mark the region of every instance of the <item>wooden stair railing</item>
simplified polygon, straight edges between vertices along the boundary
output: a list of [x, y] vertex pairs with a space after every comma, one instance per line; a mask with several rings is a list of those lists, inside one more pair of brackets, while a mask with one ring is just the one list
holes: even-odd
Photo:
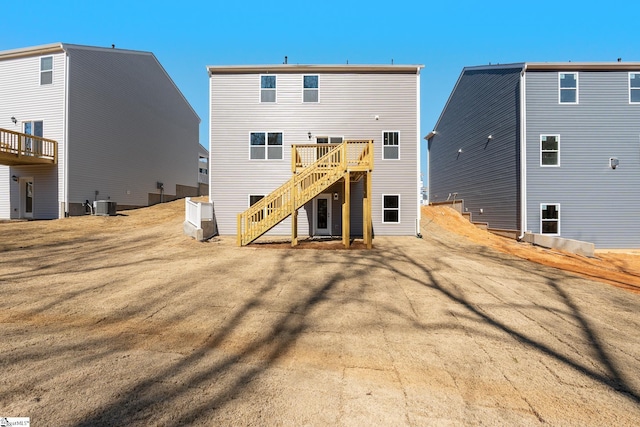
[[292, 146], [292, 167], [294, 171], [294, 176], [275, 190], [238, 215], [237, 222], [237, 244], [241, 246], [248, 245], [285, 219], [298, 209], [345, 176], [348, 171], [364, 171], [371, 170], [373, 166], [373, 152], [372, 141], [346, 141], [333, 147], [329, 150], [323, 147], [326, 153], [315, 161], [299, 162], [300, 157], [299, 148], [308, 149], [311, 145], [297, 146]]

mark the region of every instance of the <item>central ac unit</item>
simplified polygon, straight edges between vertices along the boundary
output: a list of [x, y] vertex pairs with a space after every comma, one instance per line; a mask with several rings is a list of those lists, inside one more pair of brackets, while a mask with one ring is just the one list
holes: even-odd
[[117, 205], [115, 201], [105, 200], [99, 200], [94, 202], [94, 209], [95, 215], [110, 216], [116, 216]]

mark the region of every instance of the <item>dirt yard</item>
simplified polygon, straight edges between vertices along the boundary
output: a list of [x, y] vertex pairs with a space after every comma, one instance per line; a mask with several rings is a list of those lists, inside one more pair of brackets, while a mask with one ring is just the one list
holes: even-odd
[[145, 209], [123, 212], [117, 217], [85, 217], [51, 221], [0, 223], [0, 417], [30, 417], [33, 425], [89, 426], [110, 425], [343, 425], [490, 425], [635, 426], [640, 418], [640, 318], [640, 255], [602, 252], [592, 259], [542, 249], [504, 239], [479, 230], [447, 208], [424, 208], [422, 237], [376, 237], [373, 250], [342, 250], [333, 242], [303, 242], [297, 250], [274, 242], [237, 249], [234, 236], [222, 236], [201, 244], [182, 235], [183, 200]]

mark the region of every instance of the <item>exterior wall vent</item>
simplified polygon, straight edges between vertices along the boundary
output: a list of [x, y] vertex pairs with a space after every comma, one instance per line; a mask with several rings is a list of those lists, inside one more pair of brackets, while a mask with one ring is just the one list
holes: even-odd
[[117, 205], [115, 201], [105, 200], [99, 200], [94, 202], [94, 209], [95, 215], [108, 216], [116, 216]]

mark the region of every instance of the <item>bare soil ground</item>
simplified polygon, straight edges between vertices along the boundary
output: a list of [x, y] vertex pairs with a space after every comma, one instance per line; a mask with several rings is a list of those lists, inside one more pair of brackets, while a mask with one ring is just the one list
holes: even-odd
[[51, 221], [0, 223], [0, 416], [30, 416], [33, 425], [89, 426], [104, 425], [347, 425], [636, 425], [640, 415], [639, 281], [638, 254], [606, 254], [590, 259], [513, 242], [478, 230], [449, 208], [424, 208], [422, 237], [376, 237], [373, 250], [363, 250], [357, 240], [352, 250], [341, 250], [336, 242], [303, 242], [297, 250], [273, 242], [237, 249], [234, 236], [221, 236], [202, 244], [182, 235], [183, 200], [145, 209], [121, 212], [117, 217], [85, 217]]

